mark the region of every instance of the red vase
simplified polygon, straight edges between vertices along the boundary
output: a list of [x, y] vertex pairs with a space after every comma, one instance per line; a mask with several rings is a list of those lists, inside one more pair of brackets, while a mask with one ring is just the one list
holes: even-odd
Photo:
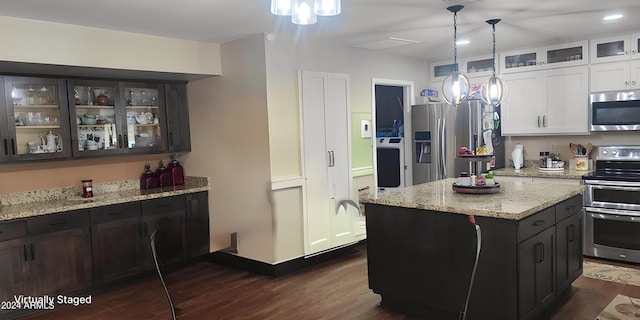
[[171, 157], [171, 161], [167, 167], [167, 171], [170, 173], [171, 177], [171, 184], [174, 186], [180, 185], [184, 185], [184, 170], [180, 163], [178, 162], [176, 158], [176, 154], [172, 154]]

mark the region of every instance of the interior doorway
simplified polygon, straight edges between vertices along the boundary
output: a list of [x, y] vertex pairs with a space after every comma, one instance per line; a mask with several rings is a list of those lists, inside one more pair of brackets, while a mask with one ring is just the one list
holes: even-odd
[[411, 132], [410, 115], [410, 107], [413, 103], [414, 85], [412, 81], [381, 79], [372, 79], [372, 124], [375, 137], [372, 141], [374, 182], [375, 190], [385, 190], [412, 185], [412, 169], [407, 161], [411, 159], [411, 151], [410, 147], [411, 137], [406, 137], [404, 132]]

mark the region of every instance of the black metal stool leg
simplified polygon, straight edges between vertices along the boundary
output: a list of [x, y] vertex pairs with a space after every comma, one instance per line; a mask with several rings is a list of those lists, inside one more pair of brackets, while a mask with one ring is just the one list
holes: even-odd
[[158, 229], [151, 234], [150, 238], [151, 250], [152, 248], [152, 253], [157, 271], [168, 300], [170, 307], [172, 315], [172, 320], [176, 320], [176, 316], [174, 307], [170, 296], [162, 275], [159, 266], [156, 249], [155, 244], [155, 236], [158, 231]]

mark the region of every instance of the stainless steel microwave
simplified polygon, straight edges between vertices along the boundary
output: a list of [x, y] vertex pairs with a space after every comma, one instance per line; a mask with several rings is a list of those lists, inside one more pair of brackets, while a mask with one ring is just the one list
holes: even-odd
[[640, 130], [640, 90], [634, 91], [625, 91], [609, 92], [591, 93], [590, 98], [589, 109], [590, 131], [627, 131]]

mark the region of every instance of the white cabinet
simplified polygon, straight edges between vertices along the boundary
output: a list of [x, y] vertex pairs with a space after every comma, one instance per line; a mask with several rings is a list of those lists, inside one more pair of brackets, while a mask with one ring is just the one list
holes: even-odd
[[540, 135], [563, 134], [588, 134], [588, 66], [580, 66], [528, 72], [514, 73], [502, 75], [509, 88], [509, 94], [502, 106], [502, 135]]
[[305, 254], [308, 255], [350, 243], [355, 241], [355, 220], [358, 216], [358, 206], [352, 194], [352, 185], [350, 135], [349, 76], [344, 74], [302, 71], [300, 75], [301, 114], [304, 186], [303, 191]]
[[633, 60], [629, 61], [613, 62], [608, 63], [594, 64], [590, 66], [591, 81], [590, 88], [591, 92], [599, 92], [614, 91], [640, 88], [640, 60]]
[[640, 44], [640, 33], [630, 34], [595, 39], [591, 40], [590, 50], [591, 52], [591, 64], [623, 61], [627, 61], [631, 59], [640, 59], [640, 54], [639, 50]]
[[525, 71], [530, 71], [562, 67], [566, 67], [584, 65], [588, 64], [588, 41], [580, 41], [576, 42], [562, 44], [544, 47], [513, 51], [504, 52], [500, 54], [500, 67], [501, 73], [511, 73]]
[[[465, 74], [469, 77], [491, 76], [493, 71], [493, 59], [491, 55], [481, 56], [468, 58], [458, 59], [459, 71]], [[446, 60], [444, 61], [433, 62], [430, 64], [431, 80], [433, 82], [440, 82], [438, 88], [439, 92], [443, 80], [456, 69], [452, 60]], [[496, 61], [496, 72], [498, 73], [499, 70], [498, 65], [498, 61]]]

